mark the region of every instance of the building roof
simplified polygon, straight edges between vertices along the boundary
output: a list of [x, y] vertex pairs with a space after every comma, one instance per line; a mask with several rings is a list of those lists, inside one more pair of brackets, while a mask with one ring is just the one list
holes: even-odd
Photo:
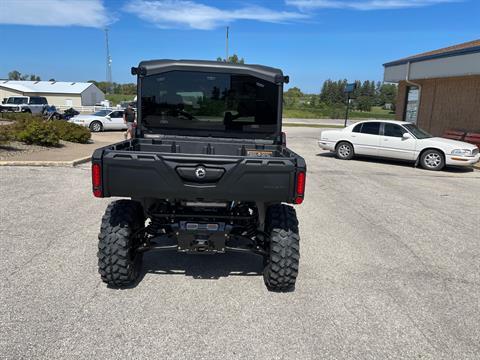
[[261, 65], [247, 64], [237, 64], [218, 61], [192, 60], [178, 60], [163, 59], [159, 60], [142, 61], [139, 65], [138, 70], [144, 70], [145, 75], [149, 75], [159, 73], [176, 70], [191, 71], [216, 72], [221, 72], [251, 75], [265, 80], [270, 82], [279, 83], [288, 82], [288, 77], [283, 76], [282, 70], [275, 68]]
[[475, 40], [447, 47], [431, 51], [422, 53], [404, 58], [390, 62], [384, 64], [385, 67], [398, 65], [405, 64], [409, 62], [416, 62], [447, 57], [465, 54], [480, 52], [480, 39]]
[[0, 87], [2, 87], [18, 91], [25, 93], [51, 93], [74, 94], [79, 94], [92, 85], [92, 83], [78, 82], [71, 82], [49, 81], [27, 81], [5, 80], [0, 80]]

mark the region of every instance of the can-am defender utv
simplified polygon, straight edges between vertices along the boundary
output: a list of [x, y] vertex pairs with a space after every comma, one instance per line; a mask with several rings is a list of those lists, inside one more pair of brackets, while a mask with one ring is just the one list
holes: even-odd
[[264, 280], [268, 289], [275, 291], [290, 291], [294, 289], [299, 263], [299, 233], [296, 212], [290, 204], [301, 204], [304, 198], [306, 167], [304, 159], [286, 147], [284, 135], [281, 130], [283, 85], [289, 79], [278, 69], [257, 65], [231, 64], [226, 62], [157, 60], [141, 62], [131, 73], [137, 75], [138, 92], [137, 101], [137, 125], [134, 138], [95, 150], [92, 159], [93, 194], [97, 197], [126, 197], [132, 200], [118, 200], [111, 203], [103, 216], [99, 238], [98, 264], [102, 280], [113, 287], [126, 287], [135, 282], [139, 274], [143, 253], [147, 251], [173, 250], [187, 253], [212, 254], [230, 251], [246, 252], [262, 256], [264, 260]]

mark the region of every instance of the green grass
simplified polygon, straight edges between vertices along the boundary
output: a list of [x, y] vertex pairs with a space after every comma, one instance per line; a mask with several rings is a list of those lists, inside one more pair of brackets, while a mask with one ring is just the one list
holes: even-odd
[[118, 104], [123, 101], [133, 101], [133, 100], [136, 95], [134, 94], [108, 94], [105, 96], [107, 100], [109, 100], [112, 104], [114, 106]]
[[343, 128], [343, 126], [341, 125], [336, 125], [324, 124], [326, 125], [320, 124], [316, 124], [296, 123], [284, 123], [283, 122], [282, 127], [303, 127], [322, 128]]
[[[343, 111], [337, 110], [336, 112], [332, 112], [332, 110], [326, 109], [304, 108], [306, 109], [283, 109], [283, 117], [286, 118], [318, 119], [331, 119], [333, 114], [338, 116], [333, 116], [336, 118], [343, 118], [345, 115], [345, 108]], [[371, 112], [351, 111], [349, 113], [349, 119], [355, 120], [356, 119], [395, 119], [395, 115], [388, 110], [384, 110], [379, 107], [373, 107]]]

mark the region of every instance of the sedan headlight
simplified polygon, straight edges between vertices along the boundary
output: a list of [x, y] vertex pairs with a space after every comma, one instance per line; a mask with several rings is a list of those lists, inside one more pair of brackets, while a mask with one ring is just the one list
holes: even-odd
[[469, 149], [456, 149], [451, 152], [452, 155], [463, 156], [472, 156], [472, 151]]

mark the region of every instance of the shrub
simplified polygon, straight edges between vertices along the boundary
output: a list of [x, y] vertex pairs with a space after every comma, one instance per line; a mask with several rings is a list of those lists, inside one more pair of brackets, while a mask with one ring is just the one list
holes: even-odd
[[52, 122], [47, 122], [39, 120], [31, 120], [26, 123], [23, 129], [19, 130], [17, 126], [17, 131], [14, 136], [18, 140], [24, 142], [28, 144], [32, 144], [44, 146], [58, 146], [60, 138], [59, 134], [57, 130]]
[[12, 130], [10, 125], [0, 125], [0, 145], [7, 143], [12, 139]]
[[79, 125], [60, 120], [56, 120], [52, 122], [59, 135], [60, 139], [66, 141], [77, 143], [86, 143], [90, 140], [91, 136], [91, 132], [86, 128]]
[[26, 113], [6, 112], [2, 112], [0, 115], [3, 119], [15, 121], [28, 121], [33, 119], [40, 120], [42, 116], [34, 115], [30, 114], [32, 113]]

